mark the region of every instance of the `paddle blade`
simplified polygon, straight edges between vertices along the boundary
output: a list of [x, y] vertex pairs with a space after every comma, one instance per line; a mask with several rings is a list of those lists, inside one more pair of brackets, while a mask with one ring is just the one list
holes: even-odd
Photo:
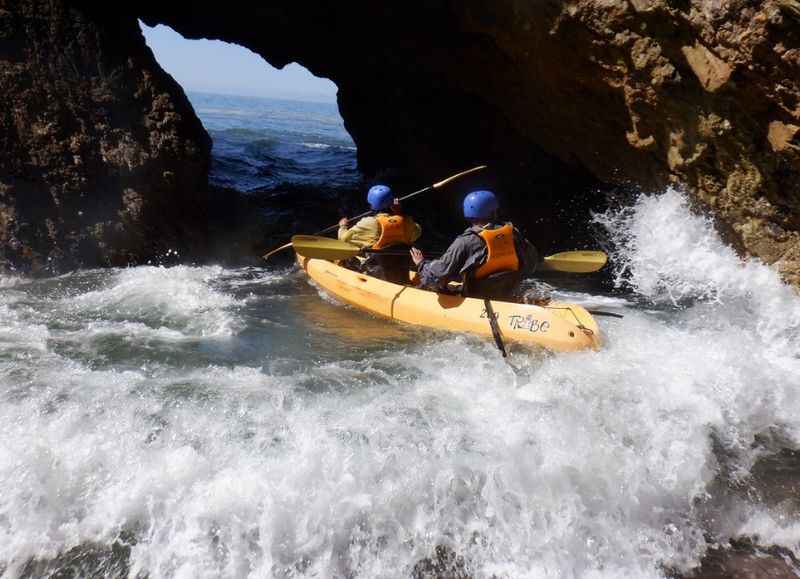
[[559, 253], [545, 257], [543, 263], [543, 269], [556, 271], [578, 273], [587, 273], [597, 271], [603, 267], [607, 262], [607, 255], [601, 251], [570, 251]]
[[347, 259], [355, 256], [361, 253], [361, 248], [355, 245], [326, 237], [303, 235], [296, 235], [291, 238], [292, 240], [291, 244], [296, 253], [304, 257], [316, 259], [330, 260], [330, 261]]

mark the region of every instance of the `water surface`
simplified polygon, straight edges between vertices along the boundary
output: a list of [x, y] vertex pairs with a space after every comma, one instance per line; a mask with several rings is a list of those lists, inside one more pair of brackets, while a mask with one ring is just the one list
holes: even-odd
[[408, 577], [415, 564], [441, 544], [457, 551], [474, 577], [662, 577], [666, 566], [685, 569], [697, 563], [705, 548], [704, 534], [721, 541], [744, 533], [797, 550], [800, 531], [792, 502], [769, 502], [753, 483], [750, 470], [758, 459], [778, 451], [761, 441], [765, 434], [796, 446], [800, 412], [800, 300], [770, 269], [755, 262], [743, 263], [713, 234], [706, 220], [692, 215], [679, 192], [641, 197], [632, 207], [597, 217], [614, 249], [622, 293], [599, 293], [592, 284], [563, 291], [558, 297], [625, 314], [625, 319], [601, 319], [607, 345], [600, 351], [560, 354], [515, 349], [516, 372], [502, 361], [490, 340], [428, 331], [370, 317], [321, 294], [296, 268], [150, 267], [81, 271], [51, 279], [0, 277], [0, 571], [15, 578], [31, 558], [46, 560], [75, 547], [110, 545], [121, 536], [130, 546], [129, 571], [155, 577]]

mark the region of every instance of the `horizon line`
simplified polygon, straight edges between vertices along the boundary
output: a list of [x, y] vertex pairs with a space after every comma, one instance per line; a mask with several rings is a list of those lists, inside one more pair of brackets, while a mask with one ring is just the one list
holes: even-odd
[[295, 102], [306, 102], [312, 104], [329, 104], [336, 105], [338, 110], [338, 100], [335, 98], [328, 98], [323, 95], [305, 95], [298, 93], [295, 97], [290, 93], [282, 95], [250, 94], [244, 94], [237, 92], [221, 92], [217, 90], [201, 89], [181, 86], [185, 93], [196, 93], [217, 96], [230, 96], [246, 98], [262, 99], [283, 100]]

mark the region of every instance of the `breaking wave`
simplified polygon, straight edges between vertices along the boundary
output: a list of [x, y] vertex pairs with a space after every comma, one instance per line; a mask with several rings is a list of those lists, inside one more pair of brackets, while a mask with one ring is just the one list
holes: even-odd
[[757, 534], [800, 553], [800, 529], [785, 515], [797, 499], [780, 499], [775, 479], [757, 481], [760, 461], [780, 458], [780, 449], [799, 444], [800, 298], [762, 263], [742, 261], [720, 242], [707, 220], [692, 213], [680, 192], [669, 190], [596, 217], [612, 243], [617, 292], [564, 291], [562, 297], [623, 313], [625, 319], [601, 319], [607, 345], [600, 351], [555, 355], [515, 350], [516, 372], [502, 362], [489, 341], [398, 326], [323, 300], [299, 271], [192, 267], [150, 267], [82, 272], [49, 280], [0, 278], [0, 570], [9, 578], [30, 572], [32, 562], [58, 567], [63, 554], [78, 548], [100, 569], [116, 544], [125, 543], [124, 570], [154, 577], [410, 577], [415, 566], [442, 545], [453, 551], [473, 577], [663, 577], [668, 569], [688, 570], [704, 555], [707, 536], [721, 542], [742, 533]]

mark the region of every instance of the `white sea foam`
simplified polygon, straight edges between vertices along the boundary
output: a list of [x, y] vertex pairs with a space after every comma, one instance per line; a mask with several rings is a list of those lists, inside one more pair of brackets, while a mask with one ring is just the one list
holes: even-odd
[[[553, 355], [514, 354], [515, 374], [486, 340], [425, 334], [415, 341], [347, 350], [331, 339], [243, 362], [197, 363], [206, 342], [183, 337], [225, 327], [264, 332], [255, 345], [317, 335], [315, 326], [292, 314], [293, 300], [246, 318], [240, 295], [256, 273], [212, 268], [137, 268], [112, 272], [98, 287], [54, 300], [21, 293], [9, 294], [0, 311], [24, 333], [43, 325], [53, 336], [36, 339], [31, 361], [19, 360], [0, 342], [0, 489], [0, 563], [13, 578], [31, 556], [47, 557], [85, 542], [109, 543], [122, 529], [135, 533], [131, 573], [156, 577], [409, 577], [416, 562], [444, 544], [462, 555], [473, 577], [599, 578], [662, 577], [664, 566], [687, 570], [705, 553], [704, 532], [720, 540], [750, 532], [800, 553], [799, 526], [779, 508], [747, 503], [746, 493], [732, 506], [709, 494], [720, 474], [715, 445], [724, 447], [742, 484], [760, 452], [753, 444], [755, 435], [773, 429], [792, 443], [800, 443], [799, 298], [764, 265], [740, 262], [674, 190], [661, 195], [641, 197], [630, 209], [599, 216], [617, 245], [611, 256], [638, 295], [635, 299], [599, 298], [570, 291], [565, 296], [624, 312], [625, 319], [600, 318], [607, 344], [601, 351]], [[72, 359], [52, 350], [55, 336], [75, 340], [85, 330], [88, 351], [107, 337], [174, 342], [170, 355], [134, 369]], [[284, 293], [317, 299], [307, 285], [285, 272], [270, 272], [264, 281]], [[706, 517], [729, 507], [747, 517]], [[657, 303], [651, 311], [633, 305], [642, 299]], [[663, 263], [677, 255], [694, 256], [686, 262]], [[189, 318], [202, 321], [190, 332]]]
[[59, 338], [87, 344], [90, 348], [94, 347], [92, 342], [106, 339], [110, 337], [119, 337], [129, 342], [141, 342], [152, 340], [160, 342], [180, 341], [196, 338], [180, 331], [163, 326], [157, 327], [152, 327], [140, 322], [116, 321], [99, 321], [90, 322], [78, 330], [60, 333]]
[[738, 528], [738, 532], [745, 535], [758, 537], [762, 544], [782, 546], [791, 550], [796, 554], [798, 550], [798, 537], [800, 537], [800, 521], [794, 516], [785, 512], [770, 512], [761, 510], [751, 516]]
[[220, 267], [190, 267], [186, 266], [166, 267], [146, 266], [119, 270], [105, 287], [63, 299], [63, 308], [84, 316], [108, 317], [118, 320], [137, 320], [160, 326], [174, 325], [189, 336], [216, 337], [230, 336], [237, 330], [239, 323], [232, 309], [236, 301], [232, 297], [212, 287], [210, 283], [224, 272]]
[[718, 322], [741, 327], [745, 334], [758, 333], [767, 349], [796, 348], [800, 334], [800, 304], [796, 290], [784, 284], [773, 269], [756, 260], [743, 261], [728, 247], [724, 245], [715, 231], [709, 218], [690, 213], [685, 195], [671, 188], [661, 195], [642, 196], [631, 208], [596, 216], [596, 221], [605, 227], [616, 250], [617, 284], [630, 286], [638, 293], [656, 302], [679, 303], [686, 300], [712, 301], [720, 304]]
[[236, 270], [231, 274], [227, 274], [219, 276], [214, 280], [219, 284], [223, 284], [229, 288], [243, 288], [252, 287], [262, 289], [266, 287], [277, 285], [285, 282], [286, 278], [294, 273], [295, 268], [286, 268], [274, 270], [265, 270], [262, 268], [249, 267]]
[[638, 293], [656, 300], [667, 300], [674, 303], [686, 298], [721, 299], [743, 295], [756, 290], [761, 297], [766, 292], [786, 297], [793, 292], [781, 283], [775, 271], [756, 260], [742, 261], [730, 247], [726, 246], [715, 232], [711, 219], [705, 216], [691, 213], [685, 195], [675, 189], [669, 189], [661, 195], [642, 195], [633, 206], [622, 210], [613, 210], [595, 217], [596, 222], [604, 226], [617, 250], [615, 263], [618, 284], [632, 286]]
[[24, 282], [24, 277], [12, 275], [4, 274], [0, 276], [0, 289], [12, 288], [19, 284]]
[[612, 308], [625, 308], [634, 307], [637, 305], [634, 301], [622, 297], [595, 295], [589, 293], [583, 292], [556, 290], [552, 292], [552, 299], [581, 305], [587, 308], [601, 307]]
[[8, 288], [17, 286], [13, 284], [5, 288], [0, 288], [0, 352], [14, 352], [18, 355], [32, 349], [41, 352], [47, 350], [47, 341], [50, 336], [50, 331], [44, 323], [37, 323], [35, 313], [25, 302], [27, 295], [22, 292]]

